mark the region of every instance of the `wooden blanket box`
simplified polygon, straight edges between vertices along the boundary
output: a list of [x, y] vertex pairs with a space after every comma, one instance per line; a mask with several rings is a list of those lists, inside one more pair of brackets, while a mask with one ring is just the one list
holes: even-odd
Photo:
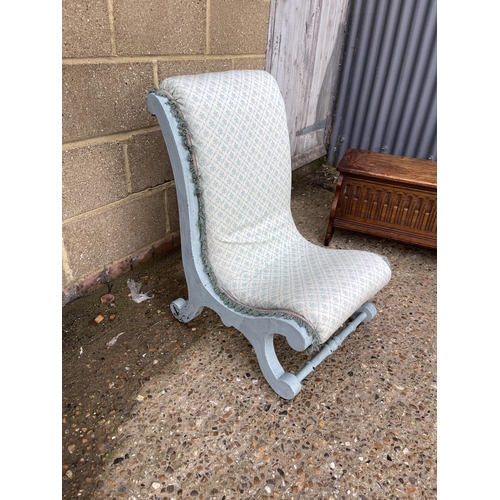
[[418, 159], [354, 149], [348, 149], [337, 167], [339, 172], [324, 243], [328, 247], [335, 228], [346, 229], [431, 248], [437, 248], [437, 162], [429, 160]]

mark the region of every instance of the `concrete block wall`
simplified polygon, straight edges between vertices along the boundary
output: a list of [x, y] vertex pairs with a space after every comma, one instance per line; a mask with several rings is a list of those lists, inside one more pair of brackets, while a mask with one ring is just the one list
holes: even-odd
[[62, 272], [63, 305], [128, 270], [138, 263], [155, 257], [180, 245], [178, 215], [174, 181], [165, 145], [155, 118], [146, 109], [147, 92], [168, 76], [235, 69], [264, 69], [270, 5], [268, 0], [63, 0], [62, 5]]

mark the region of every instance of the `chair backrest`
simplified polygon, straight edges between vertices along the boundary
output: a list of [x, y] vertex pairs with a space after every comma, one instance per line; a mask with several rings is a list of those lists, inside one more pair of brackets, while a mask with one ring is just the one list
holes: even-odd
[[257, 262], [265, 253], [265, 246], [284, 238], [295, 229], [290, 210], [291, 181], [290, 149], [284, 102], [277, 84], [273, 77], [265, 71], [243, 70], [172, 77], [163, 81], [159, 87], [169, 94], [186, 125], [194, 157], [192, 162], [198, 188], [202, 193], [200, 205], [211, 265], [223, 284], [226, 272], [252, 273], [264, 262]]

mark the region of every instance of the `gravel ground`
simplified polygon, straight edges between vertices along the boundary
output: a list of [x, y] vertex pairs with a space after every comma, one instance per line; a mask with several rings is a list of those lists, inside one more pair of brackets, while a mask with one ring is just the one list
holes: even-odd
[[[436, 251], [337, 229], [329, 246], [336, 248], [364, 249], [388, 256], [393, 268], [393, 279], [373, 300], [379, 315], [351, 335], [340, 349], [303, 381], [302, 391], [290, 402], [277, 397], [261, 375], [253, 351], [244, 337], [234, 329], [224, 327], [216, 314], [209, 310], [188, 324], [178, 323], [169, 312], [170, 301], [187, 294], [179, 251], [146, 264], [101, 289], [63, 308], [62, 473], [62, 499], [245, 499], [432, 499], [437, 497], [436, 401], [437, 389], [436, 356]], [[322, 246], [335, 184], [333, 172], [324, 166], [315, 173], [294, 183], [291, 208], [299, 230], [309, 240]], [[297, 370], [308, 357], [291, 349], [277, 338], [277, 353], [288, 370]], [[127, 278], [142, 282], [142, 291], [155, 293], [153, 299], [137, 304], [128, 296]], [[101, 297], [108, 292], [114, 295], [113, 303], [101, 303]], [[99, 323], [93, 322], [100, 314], [104, 319]]]

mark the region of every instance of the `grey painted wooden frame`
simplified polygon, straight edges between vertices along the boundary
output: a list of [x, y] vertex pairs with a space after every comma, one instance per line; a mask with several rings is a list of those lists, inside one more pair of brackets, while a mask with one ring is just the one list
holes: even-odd
[[286, 372], [279, 361], [274, 348], [274, 334], [283, 335], [294, 350], [303, 351], [311, 345], [312, 338], [305, 328], [292, 319], [274, 316], [253, 316], [231, 309], [216, 293], [205, 270], [202, 259], [200, 233], [198, 224], [199, 212], [198, 201], [188, 159], [188, 151], [183, 145], [176, 120], [172, 113], [165, 97], [150, 92], [147, 99], [148, 110], [157, 117], [167, 148], [174, 175], [179, 209], [182, 260], [188, 289], [188, 300], [180, 298], [172, 302], [170, 306], [171, 312], [179, 321], [187, 323], [199, 315], [206, 306], [217, 313], [225, 325], [234, 327], [243, 334], [254, 348], [262, 373], [269, 384], [278, 395], [286, 399], [293, 399], [301, 389], [301, 381], [318, 366], [320, 362], [337, 349], [349, 334], [353, 332], [359, 324], [368, 322], [377, 314], [374, 305], [367, 302], [354, 313], [352, 321], [338, 334], [330, 339], [314, 357], [305, 363], [304, 367], [296, 374]]

